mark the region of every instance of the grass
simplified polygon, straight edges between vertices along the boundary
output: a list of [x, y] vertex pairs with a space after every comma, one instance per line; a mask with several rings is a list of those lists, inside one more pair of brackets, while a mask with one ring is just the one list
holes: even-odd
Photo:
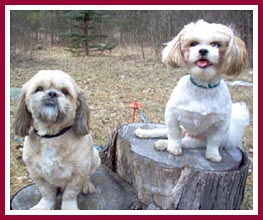
[[[160, 123], [164, 123], [164, 115], [165, 105], [175, 85], [184, 72], [179, 69], [172, 69], [161, 64], [160, 59], [153, 56], [154, 51], [150, 49], [145, 50], [146, 59], [142, 60], [137, 48], [116, 49], [112, 52], [94, 54], [90, 57], [80, 56], [73, 56], [62, 48], [48, 48], [50, 49], [38, 51], [29, 57], [23, 57], [18, 60], [12, 60], [11, 65], [10, 77], [11, 79], [11, 87], [20, 87], [36, 73], [39, 69], [60, 69], [70, 74], [84, 91], [91, 111], [91, 132], [96, 144], [104, 146], [108, 140], [115, 128], [131, 122], [132, 110], [128, 105], [136, 98], [142, 105], [143, 112], [147, 118], [148, 122]], [[11, 149], [10, 161], [11, 165], [11, 196], [20, 188], [32, 182], [31, 181], [22, 160], [22, 140], [15, 136], [11, 129], [11, 141], [10, 145]], [[252, 119], [253, 113], [253, 93], [251, 87], [230, 87], [233, 101], [245, 101], [249, 108]], [[250, 171], [247, 183], [245, 196], [241, 209], [252, 209], [253, 205], [252, 201], [253, 197], [252, 193], [253, 185], [252, 177], [254, 172]], [[251, 119], [251, 123], [247, 129], [243, 141], [243, 150], [248, 153], [251, 158], [253, 157], [253, 123]], [[253, 76], [252, 72], [247, 72], [238, 77], [238, 80], [244, 80], [252, 82]], [[16, 99], [11, 99], [10, 112], [12, 125], [16, 104]], [[141, 121], [139, 116], [136, 114], [136, 122]], [[226, 80], [236, 80], [233, 77]]]

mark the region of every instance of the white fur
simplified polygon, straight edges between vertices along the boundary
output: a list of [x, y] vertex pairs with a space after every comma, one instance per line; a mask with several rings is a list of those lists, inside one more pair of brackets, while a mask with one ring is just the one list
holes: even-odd
[[[220, 162], [222, 158], [219, 152], [220, 147], [230, 148], [239, 147], [245, 127], [249, 122], [249, 113], [245, 103], [240, 103], [232, 104], [231, 96], [225, 82], [222, 78], [223, 71], [228, 61], [228, 55], [238, 62], [246, 64], [247, 54], [242, 42], [234, 37], [234, 33], [230, 28], [220, 24], [210, 24], [202, 20], [186, 25], [184, 29], [164, 48], [162, 55], [162, 61], [172, 66], [182, 66], [191, 74], [182, 77], [174, 89], [170, 98], [166, 106], [165, 117], [166, 129], [156, 129], [150, 130], [138, 129], [134, 132], [138, 137], [145, 138], [160, 137], [167, 133], [168, 140], [160, 140], [156, 142], [154, 147], [157, 151], [166, 149], [171, 153], [179, 156], [182, 152], [182, 147], [197, 147], [206, 146], [206, 158], [215, 162]], [[234, 40], [241, 45], [238, 54], [236, 49], [232, 53], [231, 48]], [[246, 65], [239, 68], [235, 67], [231, 67], [231, 62], [230, 67], [237, 74], [244, 70]], [[208, 63], [204, 68], [199, 66], [198, 62], [204, 60]], [[191, 75], [195, 82], [198, 86], [191, 82], [190, 75]], [[200, 50], [205, 50], [206, 54], [202, 55]], [[215, 88], [200, 88], [210, 86]], [[233, 53], [229, 55], [226, 54]]]

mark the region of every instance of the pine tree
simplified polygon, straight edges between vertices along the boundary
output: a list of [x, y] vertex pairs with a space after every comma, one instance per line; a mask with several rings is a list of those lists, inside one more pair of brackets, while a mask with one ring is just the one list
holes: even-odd
[[107, 18], [108, 18], [108, 14], [107, 11], [86, 10], [84, 11], [71, 11], [67, 12], [67, 16], [69, 17], [70, 21], [70, 31], [64, 35], [69, 38], [70, 42], [70, 50], [72, 51], [75, 49], [84, 49], [86, 55], [89, 56], [90, 48], [95, 46], [94, 45], [94, 41], [99, 38], [105, 38], [108, 36], [101, 34], [98, 30], [97, 26]]

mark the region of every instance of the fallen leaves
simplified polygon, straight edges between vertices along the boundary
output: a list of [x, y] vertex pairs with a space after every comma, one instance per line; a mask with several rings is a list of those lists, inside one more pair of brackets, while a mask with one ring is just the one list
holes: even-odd
[[[127, 105], [136, 98], [142, 104], [144, 113], [148, 122], [160, 123], [164, 123], [164, 112], [166, 103], [171, 93], [179, 78], [185, 74], [183, 70], [167, 68], [161, 64], [159, 58], [153, 57], [150, 48], [146, 56], [146, 60], [141, 60], [134, 50], [132, 55], [126, 54], [123, 51], [113, 50], [113, 52], [106, 55], [101, 54], [88, 57], [79, 57], [73, 56], [68, 52], [60, 48], [50, 48], [52, 49], [39, 51], [29, 59], [21, 59], [17, 62], [12, 62], [10, 75], [12, 87], [20, 87], [36, 73], [39, 69], [59, 69], [69, 73], [75, 80], [80, 87], [84, 90], [91, 113], [91, 130], [95, 143], [98, 145], [104, 146], [115, 129], [120, 126], [131, 122], [132, 109]], [[11, 131], [11, 195], [25, 185], [30, 183], [24, 164], [21, 158], [21, 143], [18, 143]], [[253, 113], [253, 93], [252, 88], [230, 88], [233, 101], [245, 101], [248, 105], [252, 119]], [[249, 152], [251, 159], [253, 156], [253, 124], [252, 122], [246, 131], [243, 141], [243, 147], [244, 151]], [[242, 209], [251, 209], [253, 206], [253, 199], [252, 188], [253, 190], [252, 172], [247, 179], [247, 191], [243, 204]], [[238, 80], [252, 81], [253, 75], [245, 73], [238, 77]], [[11, 101], [11, 121], [13, 121], [13, 115], [16, 101]], [[137, 112], [135, 122], [142, 122]], [[16, 93], [14, 98], [18, 98]]]

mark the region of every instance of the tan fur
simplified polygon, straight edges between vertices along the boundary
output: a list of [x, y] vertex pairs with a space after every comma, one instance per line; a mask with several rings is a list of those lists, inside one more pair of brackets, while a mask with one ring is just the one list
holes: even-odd
[[184, 61], [181, 51], [180, 35], [179, 37], [178, 35], [178, 42], [177, 40], [173, 47], [169, 54], [169, 55], [166, 60], [165, 63], [170, 66], [173, 67], [177, 67], [181, 66]]
[[175, 37], [174, 42], [172, 49], [169, 52], [168, 57], [164, 60], [162, 61], [166, 64], [172, 67], [175, 67], [184, 66], [185, 61], [183, 56], [182, 51], [181, 38], [183, 38], [184, 32], [182, 31]]
[[231, 39], [225, 54], [223, 63], [224, 63], [223, 67], [222, 72], [227, 75], [238, 75], [244, 71], [247, 68], [248, 64], [248, 57], [247, 50], [245, 44], [239, 37], [235, 36]]
[[[31, 209], [53, 209], [55, 205], [57, 188], [62, 188], [64, 191], [62, 199], [62, 209], [78, 209], [77, 204], [77, 197], [80, 192], [91, 193], [95, 188], [92, 184], [90, 178], [100, 164], [100, 160], [98, 152], [93, 146], [92, 136], [88, 133], [89, 111], [83, 91], [80, 89], [69, 75], [61, 71], [41, 71], [38, 73], [23, 86], [23, 92], [19, 104], [18, 111], [14, 125], [15, 131], [19, 136], [26, 136], [23, 151], [23, 159], [27, 166], [30, 176], [36, 184], [42, 196], [40, 202]], [[49, 135], [54, 135], [63, 129], [70, 126], [72, 127], [65, 133], [57, 137], [47, 138], [42, 136]], [[51, 98], [52, 94], [56, 98]], [[49, 104], [46, 104], [47, 99]]]
[[85, 100], [85, 96], [83, 92], [82, 92], [78, 94], [78, 107], [76, 111], [75, 122], [73, 126], [73, 128], [77, 134], [82, 135], [88, 134], [89, 132], [89, 124], [90, 112]]
[[32, 116], [30, 112], [28, 111], [25, 100], [25, 93], [23, 93], [20, 98], [19, 100], [18, 107], [16, 111], [14, 127], [15, 134], [16, 134], [23, 137], [27, 135], [31, 126], [32, 120]]

